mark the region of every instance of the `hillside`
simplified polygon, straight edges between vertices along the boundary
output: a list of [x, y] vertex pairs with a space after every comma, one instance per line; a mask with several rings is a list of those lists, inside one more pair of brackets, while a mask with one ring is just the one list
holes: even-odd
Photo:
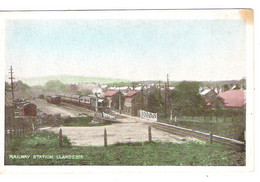
[[51, 80], [58, 80], [65, 84], [81, 83], [86, 82], [93, 82], [102, 84], [106, 84], [118, 82], [130, 82], [130, 81], [122, 79], [107, 78], [97, 77], [92, 77], [76, 76], [63, 75], [59, 76], [50, 76], [42, 77], [24, 78], [22, 80], [23, 82], [31, 86], [42, 85], [46, 85], [44, 84]]

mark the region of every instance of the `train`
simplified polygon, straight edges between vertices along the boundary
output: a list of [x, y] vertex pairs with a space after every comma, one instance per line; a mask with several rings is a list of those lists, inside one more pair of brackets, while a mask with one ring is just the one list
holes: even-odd
[[59, 96], [51, 96], [49, 95], [45, 97], [47, 102], [58, 105], [61, 103], [61, 97]]
[[101, 111], [105, 111], [107, 108], [109, 104], [108, 105], [108, 100], [105, 98], [98, 98], [94, 95], [80, 95], [62, 94], [57, 94], [59, 95], [51, 96], [47, 96], [45, 97], [47, 102], [49, 102], [55, 104], [65, 103], [74, 105], [88, 108], [89, 109], [94, 110], [97, 108]]

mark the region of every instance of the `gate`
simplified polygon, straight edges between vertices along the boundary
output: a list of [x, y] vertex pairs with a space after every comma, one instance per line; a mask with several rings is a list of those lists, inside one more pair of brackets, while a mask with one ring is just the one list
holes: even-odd
[[102, 113], [102, 117], [112, 119], [116, 119], [116, 117], [111, 115], [104, 112]]
[[155, 113], [149, 112], [148, 111], [140, 110], [139, 113], [140, 113], [140, 117], [148, 120], [157, 122], [158, 120], [158, 116], [157, 115], [159, 114]]

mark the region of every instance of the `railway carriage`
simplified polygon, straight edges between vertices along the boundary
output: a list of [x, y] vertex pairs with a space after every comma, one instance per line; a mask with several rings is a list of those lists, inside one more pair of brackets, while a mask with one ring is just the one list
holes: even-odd
[[46, 96], [46, 101], [53, 104], [60, 104], [61, 102], [61, 97], [59, 96]]
[[[60, 102], [62, 102], [78, 106], [85, 107], [89, 109], [95, 110], [97, 106], [98, 108], [98, 110], [104, 110], [108, 105], [107, 99], [105, 98], [98, 98], [94, 95], [78, 95], [64, 94], [60, 94], [56, 96], [46, 96], [46, 100], [51, 103], [56, 104], [58, 103], [56, 102], [57, 98], [60, 98]], [[99, 100], [96, 100], [97, 99]]]
[[70, 102], [71, 98], [70, 100], [71, 95], [66, 94], [62, 94], [61, 97], [62, 102], [69, 103], [70, 103]]
[[91, 97], [87, 96], [81, 95], [79, 99], [80, 99], [80, 104], [81, 106], [90, 108], [91, 106]]
[[80, 95], [71, 95], [71, 102], [72, 104], [80, 106]]

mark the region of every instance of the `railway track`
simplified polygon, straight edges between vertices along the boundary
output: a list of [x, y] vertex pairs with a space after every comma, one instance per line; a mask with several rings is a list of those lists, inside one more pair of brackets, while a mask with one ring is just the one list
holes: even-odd
[[243, 142], [236, 140], [220, 136], [214, 135], [210, 133], [207, 133], [194, 130], [181, 127], [167, 124], [163, 123], [155, 122], [147, 122], [151, 127], [173, 134], [185, 137], [189, 136], [192, 137], [197, 138], [203, 141], [209, 141], [224, 144], [229, 146], [233, 148], [244, 150], [245, 148], [245, 142]]

